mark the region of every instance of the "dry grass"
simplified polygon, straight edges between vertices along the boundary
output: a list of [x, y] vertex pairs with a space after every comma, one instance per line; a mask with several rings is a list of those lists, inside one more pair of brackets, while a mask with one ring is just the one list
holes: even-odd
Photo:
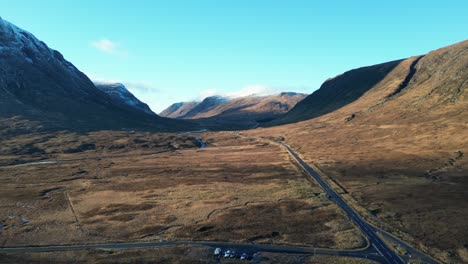
[[296, 264], [294, 263], [311, 264], [332, 264], [330, 263], [337, 264], [374, 264], [379, 263], [374, 261], [364, 259], [344, 257], [330, 256], [324, 256], [318, 255], [314, 256], [294, 255], [286, 255], [267, 253], [262, 253], [259, 262], [267, 264], [267, 263]]
[[316, 119], [312, 122], [304, 122], [292, 125], [267, 129], [259, 129], [243, 133], [253, 136], [274, 138], [283, 137], [297, 152], [302, 154], [306, 161], [316, 164], [328, 175], [338, 182], [349, 194], [345, 195], [351, 202], [360, 207], [362, 212], [370, 212], [370, 219], [376, 219], [375, 223], [381, 223], [389, 231], [445, 262], [467, 262], [464, 253], [468, 245], [466, 223], [468, 216], [468, 194], [466, 190], [468, 183], [467, 175], [468, 167], [468, 143], [464, 131], [468, 131], [467, 123], [432, 122], [428, 123], [388, 125], [348, 124], [343, 119], [341, 124], [335, 114]]
[[204, 247], [185, 247], [180, 246], [176, 247], [168, 247], [134, 250], [87, 250], [77, 251], [55, 252], [51, 252], [12, 254], [0, 254], [0, 258], [4, 264], [29, 263], [33, 264], [46, 263], [94, 263], [98, 264], [131, 263], [158, 263], [177, 264], [216, 263], [212, 257], [212, 249]]
[[[85, 157], [106, 157], [28, 166], [6, 166], [0, 168], [0, 220], [2, 224], [0, 243], [4, 246], [82, 243], [139, 240], [215, 240], [266, 243], [295, 244], [332, 248], [356, 248], [364, 245], [363, 238], [336, 206], [323, 199], [316, 187], [304, 177], [290, 161], [287, 153], [276, 145], [246, 138], [239, 138], [233, 133], [208, 133], [201, 135], [211, 147], [199, 150], [188, 136], [173, 136], [166, 134], [129, 134], [102, 132], [96, 134], [81, 136], [73, 134], [56, 134], [43, 142], [35, 136], [22, 138], [12, 138], [2, 151], [10, 151], [13, 145], [22, 142], [43, 148], [46, 153], [71, 159]], [[64, 154], [60, 150], [74, 148], [85, 143], [96, 143], [96, 149]], [[179, 150], [153, 155], [148, 154], [179, 143]], [[28, 154], [15, 156], [21, 160], [30, 158]], [[154, 147], [142, 147], [143, 142], [151, 142]], [[118, 145], [124, 145], [124, 148], [112, 148]]]

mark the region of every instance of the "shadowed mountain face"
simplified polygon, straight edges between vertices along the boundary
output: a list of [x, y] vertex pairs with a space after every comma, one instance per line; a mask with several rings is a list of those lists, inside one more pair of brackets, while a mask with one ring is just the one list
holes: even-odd
[[182, 116], [177, 117], [177, 118], [188, 119], [193, 119], [197, 118], [202, 114], [208, 112], [225, 103], [229, 101], [229, 99], [225, 97], [219, 96], [211, 96], [206, 98], [201, 102], [195, 105], [192, 109]]
[[310, 95], [300, 102], [289, 112], [283, 117], [266, 124], [268, 125], [274, 125], [297, 122], [309, 119], [332, 112], [356, 100], [382, 80], [385, 76], [402, 61], [398, 60], [377, 65], [351, 70], [333, 78], [326, 80], [318, 90]]
[[358, 98], [336, 110], [312, 119], [280, 126], [251, 130], [245, 134], [283, 139], [312, 163], [316, 164], [339, 183], [355, 199], [385, 225], [386, 229], [405, 236], [445, 263], [465, 263], [467, 254], [466, 240], [468, 233], [466, 222], [468, 215], [468, 145], [468, 40], [433, 51], [423, 56], [412, 57], [399, 62], [379, 81]]
[[255, 95], [230, 99], [230, 98], [221, 97], [217, 96], [209, 97], [199, 103], [191, 102], [174, 104], [167, 109], [160, 113], [160, 115], [170, 117], [181, 119], [195, 119], [206, 127], [214, 129], [218, 126], [225, 129], [232, 129], [247, 128], [257, 126], [259, 123], [269, 121], [286, 113], [307, 95], [290, 92], [285, 92], [279, 94], [264, 96], [255, 96]]
[[116, 103], [123, 106], [129, 106], [148, 114], [155, 115], [151, 110], [148, 105], [142, 102], [138, 99], [131, 93], [128, 90], [123, 84], [119, 83], [111, 83], [113, 84], [105, 83], [95, 83], [96, 88], [104, 92], [111, 97], [114, 101]]
[[58, 51], [50, 49], [45, 43], [35, 38], [32, 34], [21, 29], [4, 20], [0, 19], [0, 117], [7, 118], [18, 116], [31, 121], [40, 122], [42, 129], [77, 129], [81, 130], [100, 129], [140, 128], [162, 130], [182, 128], [183, 130], [188, 126], [182, 122], [176, 122], [145, 113], [132, 107], [117, 103], [105, 93], [95, 87], [89, 79], [62, 56]]
[[193, 101], [189, 102], [184, 102], [174, 103], [159, 114], [160, 116], [170, 118], [179, 118], [179, 117], [187, 115], [194, 107], [198, 105], [198, 103]]
[[[352, 70], [324, 82], [318, 90], [300, 102], [283, 117], [266, 124], [270, 126], [298, 122], [329, 114], [334, 112], [341, 113], [341, 108], [360, 107], [350, 114], [349, 119], [353, 119], [358, 115], [371, 112], [381, 111], [382, 107], [396, 114], [385, 116], [399, 118], [396, 113], [402, 112], [406, 113], [418, 109], [428, 110], [432, 113], [443, 106], [449, 106], [450, 102], [459, 102], [465, 100], [464, 95], [467, 84], [466, 72], [468, 67], [466, 57], [468, 41], [464, 41], [454, 45], [434, 51], [424, 56], [419, 56], [410, 58]], [[393, 103], [397, 98], [401, 104], [397, 105]], [[427, 119], [426, 113], [420, 117]], [[388, 109], [390, 105], [395, 108]], [[412, 98], [407, 95], [412, 94]]]

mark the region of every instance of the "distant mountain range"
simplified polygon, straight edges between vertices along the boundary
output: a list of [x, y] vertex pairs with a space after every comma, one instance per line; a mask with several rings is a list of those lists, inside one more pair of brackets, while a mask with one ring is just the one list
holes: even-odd
[[143, 129], [159, 131], [177, 131], [203, 128], [216, 129], [240, 129], [261, 126], [274, 126], [298, 122], [332, 114], [336, 116], [341, 113], [347, 121], [353, 121], [366, 119], [371, 120], [376, 113], [380, 113], [379, 118], [391, 118], [396, 119], [411, 112], [404, 120], [409, 120], [415, 117], [423, 119], [435, 114], [442, 106], [447, 106], [447, 110], [437, 112], [442, 117], [455, 109], [452, 104], [466, 101], [465, 91], [467, 86], [466, 72], [467, 64], [466, 56], [468, 41], [464, 41], [457, 44], [434, 51], [428, 54], [351, 70], [325, 81], [319, 89], [310, 95], [287, 92], [273, 95], [261, 96], [254, 95], [235, 98], [216, 96], [207, 97], [202, 102], [181, 102], [172, 105], [156, 116], [147, 105], [136, 98], [121, 84], [95, 84], [57, 51], [50, 48], [31, 34], [0, 18], [0, 119], [16, 119], [28, 120], [39, 124], [40, 129], [71, 129], [84, 130], [107, 129]]
[[[40, 123], [41, 129], [77, 129], [81, 130], [98, 129], [145, 129], [167, 131], [192, 129], [196, 124], [162, 118], [156, 115], [138, 101], [130, 94], [122, 90], [118, 91], [111, 87], [97, 89], [89, 78], [63, 57], [61, 53], [50, 48], [31, 34], [0, 18], [0, 118], [20, 118]], [[124, 103], [117, 99], [121, 96], [131, 100]]]
[[300, 101], [307, 96], [304, 94], [289, 92], [284, 92], [278, 94], [262, 96], [254, 95], [235, 98], [231, 98], [220, 96], [214, 96], [208, 97], [200, 102], [185, 102], [175, 103], [160, 113], [161, 116], [182, 119], [195, 119], [204, 126], [214, 127], [219, 126], [229, 129], [233, 129], [253, 127], [257, 126], [259, 123], [266, 122], [284, 115]]

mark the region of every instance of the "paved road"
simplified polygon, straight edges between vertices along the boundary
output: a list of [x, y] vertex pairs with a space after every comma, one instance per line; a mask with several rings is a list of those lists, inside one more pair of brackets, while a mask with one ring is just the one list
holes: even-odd
[[[377, 236], [376, 230], [363, 219], [345, 202], [341, 196], [337, 193], [308, 165], [288, 146], [282, 143], [282, 145], [305, 171], [318, 182], [321, 187], [325, 190], [330, 199], [343, 209], [352, 221], [359, 227], [369, 240], [370, 246], [364, 249], [354, 250], [346, 250], [324, 249], [292, 246], [274, 245], [239, 243], [199, 241], [173, 241], [151, 242], [110, 243], [104, 244], [63, 245], [59, 246], [36, 246], [20, 247], [0, 248], [0, 253], [48, 252], [49, 251], [69, 251], [89, 249], [125, 249], [148, 248], [183, 245], [188, 246], [205, 246], [214, 248], [219, 247], [224, 250], [229, 249], [250, 254], [261, 252], [292, 254], [325, 255], [344, 256], [369, 259], [384, 263], [404, 263], [404, 261], [383, 242], [381, 238]], [[206, 143], [201, 138], [196, 138], [200, 144], [200, 148], [206, 147]]]
[[[116, 154], [118, 155], [113, 155], [89, 157], [76, 158], [62, 159], [47, 159], [38, 161], [28, 162], [18, 162], [14, 164], [2, 165], [0, 165], [0, 168], [16, 167], [27, 166], [37, 165], [50, 164], [78, 161], [93, 160], [100, 160], [117, 158], [128, 157], [133, 157], [136, 155], [132, 154], [131, 155], [127, 154]], [[156, 155], [168, 152], [175, 151], [173, 150], [161, 150], [161, 151], [143, 154], [140, 154], [140, 156], [149, 156]]]
[[368, 239], [372, 247], [382, 256], [386, 263], [392, 264], [396, 264], [405, 263], [390, 247], [385, 244], [382, 240], [376, 233], [375, 229], [362, 218], [352, 207], [347, 204], [345, 200], [320, 177], [318, 173], [317, 173], [294, 152], [287, 144], [281, 143], [281, 144], [299, 164], [326, 192], [330, 200], [336, 203], [339, 207], [343, 209], [348, 216], [363, 233]]
[[218, 247], [224, 250], [230, 249], [242, 253], [246, 253], [250, 255], [261, 252], [288, 254], [300, 254], [313, 255], [317, 254], [322, 255], [343, 256], [372, 259], [381, 263], [384, 259], [372, 250], [367, 249], [359, 250], [344, 250], [322, 249], [317, 249], [304, 247], [258, 244], [240, 243], [220, 242], [198, 241], [163, 241], [161, 242], [142, 242], [120, 243], [97, 244], [79, 245], [47, 246], [16, 247], [4, 248], [0, 248], [0, 253], [21, 253], [63, 251], [72, 251], [90, 249], [122, 249], [151, 248], [173, 246], [204, 246], [213, 248], [213, 249]]

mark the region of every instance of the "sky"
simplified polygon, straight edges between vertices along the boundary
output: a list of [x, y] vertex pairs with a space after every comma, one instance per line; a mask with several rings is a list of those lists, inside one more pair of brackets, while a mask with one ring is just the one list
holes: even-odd
[[223, 0], [169, 0], [165, 1], [149, 0], [103, 0], [97, 1], [45, 0], [41, 1], [23, 0], [0, 0], [0, 17], [32, 33], [50, 47], [60, 51], [64, 57], [95, 81], [124, 83], [131, 92], [150, 106], [153, 111], [160, 112], [171, 104], [180, 101], [199, 100], [211, 95], [240, 96], [254, 93], [263, 94], [285, 91], [311, 93], [320, 87], [324, 80], [351, 69], [422, 54], [438, 48], [468, 39], [468, 1], [418, 1], [365, 1], [329, 1]]

